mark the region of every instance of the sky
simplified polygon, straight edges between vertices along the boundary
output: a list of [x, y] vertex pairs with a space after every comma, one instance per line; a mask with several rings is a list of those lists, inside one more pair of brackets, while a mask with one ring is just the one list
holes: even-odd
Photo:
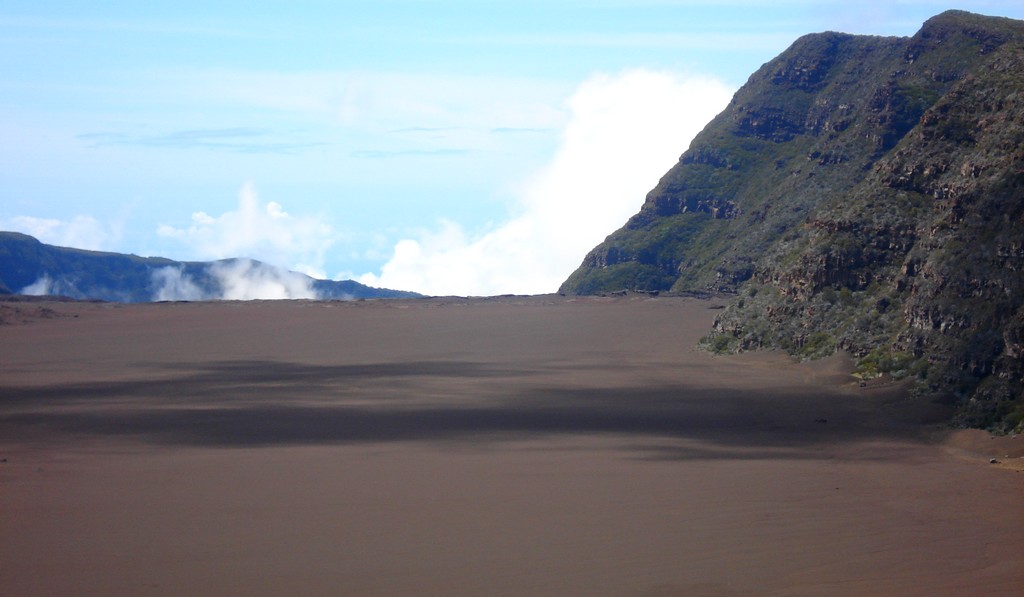
[[414, 0], [248, 2], [3, 0], [0, 11], [0, 229], [23, 232], [56, 245], [193, 261], [248, 257], [324, 279], [353, 279], [367, 284], [441, 296], [553, 293], [592, 248], [639, 210], [646, 194], [753, 72], [804, 34], [828, 30], [877, 35], [912, 35], [926, 19], [950, 8], [1024, 19], [1024, 4], [1016, 0], [949, 3], [924, 1], [568, 0]]

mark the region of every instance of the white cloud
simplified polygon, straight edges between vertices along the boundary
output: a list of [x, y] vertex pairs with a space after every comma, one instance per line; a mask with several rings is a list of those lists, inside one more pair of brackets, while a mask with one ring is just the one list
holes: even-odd
[[638, 69], [612, 75], [598, 74], [580, 85], [569, 101], [571, 117], [564, 130], [560, 146], [549, 165], [521, 188], [513, 217], [488, 231], [470, 234], [453, 221], [441, 221], [436, 229], [396, 243], [393, 255], [378, 274], [364, 274], [359, 281], [370, 285], [413, 290], [428, 294], [490, 295], [509, 293], [528, 294], [554, 292], [581, 261], [585, 253], [637, 212], [646, 194], [681, 155], [697, 132], [727, 104], [734, 90], [713, 79]]
[[325, 278], [323, 267], [325, 254], [336, 240], [335, 232], [319, 218], [306, 215], [293, 217], [278, 203], [272, 201], [265, 203], [261, 202], [253, 186], [247, 183], [240, 190], [237, 209], [215, 216], [202, 212], [194, 213], [188, 228], [177, 228], [167, 225], [158, 226], [158, 236], [174, 239], [183, 243], [191, 253], [191, 259], [210, 260], [237, 257], [247, 257], [296, 270], [318, 278]]
[[43, 274], [36, 281], [20, 290], [19, 293], [21, 294], [33, 296], [43, 296], [53, 294], [53, 281], [47, 274]]
[[221, 300], [290, 299], [315, 299], [316, 295], [310, 284], [310, 279], [295, 272], [269, 267], [259, 267], [251, 260], [239, 259], [226, 262], [218, 262], [210, 266], [210, 273], [219, 280], [222, 289]]
[[212, 289], [206, 291], [181, 267], [168, 266], [154, 271], [152, 275], [154, 290], [152, 301], [183, 300], [187, 301], [210, 300], [317, 299], [311, 279], [298, 273], [244, 259], [214, 262], [206, 267], [205, 272], [212, 280]]
[[3, 229], [17, 231], [34, 237], [44, 243], [59, 246], [91, 250], [110, 250], [119, 233], [113, 226], [103, 224], [92, 216], [79, 215], [67, 220], [26, 216], [16, 216], [0, 222]]
[[152, 274], [153, 284], [156, 289], [152, 297], [152, 301], [190, 301], [205, 300], [211, 298], [197, 285], [193, 279], [183, 272], [183, 267], [168, 266], [155, 270]]

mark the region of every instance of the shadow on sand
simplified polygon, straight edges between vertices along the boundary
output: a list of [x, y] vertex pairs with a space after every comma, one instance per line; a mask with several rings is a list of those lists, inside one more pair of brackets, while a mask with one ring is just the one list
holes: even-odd
[[[925, 424], [943, 420], [947, 411], [929, 404], [912, 404], [903, 396], [842, 393], [835, 389], [777, 388], [756, 391], [677, 385], [585, 389], [544, 384], [539, 370], [505, 369], [480, 363], [448, 361], [327, 366], [264, 361], [232, 361], [168, 367], [153, 379], [35, 387], [0, 387], [0, 431], [30, 440], [69, 434], [129, 438], [161, 444], [234, 447], [412, 441], [490, 442], [553, 435], [613, 435], [637, 439], [637, 445], [668, 439], [696, 440], [706, 448], [662, 448], [662, 458], [729, 457], [742, 451], [743, 457], [775, 457], [782, 450], [898, 436], [910, 439], [919, 436]], [[418, 390], [429, 386], [428, 398]], [[814, 457], [812, 450], [800, 457]]]

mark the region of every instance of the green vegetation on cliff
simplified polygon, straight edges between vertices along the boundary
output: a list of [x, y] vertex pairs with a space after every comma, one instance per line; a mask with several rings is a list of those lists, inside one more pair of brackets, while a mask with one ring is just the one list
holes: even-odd
[[960, 400], [959, 423], [1008, 429], [1019, 428], [1024, 418], [1024, 22], [951, 11], [933, 18], [912, 38], [881, 38], [828, 33], [805, 36], [753, 75], [722, 114], [710, 123], [646, 199], [641, 211], [590, 253], [560, 289], [565, 293], [594, 293], [626, 289], [652, 291], [717, 291], [737, 294], [704, 343], [716, 352], [779, 347], [806, 359], [843, 349], [859, 358], [858, 372], [865, 378], [884, 374], [917, 377], [920, 389]]

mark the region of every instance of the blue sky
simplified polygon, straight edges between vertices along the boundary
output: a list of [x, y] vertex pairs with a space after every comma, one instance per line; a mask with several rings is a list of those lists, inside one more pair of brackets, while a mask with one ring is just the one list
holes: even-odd
[[951, 7], [1024, 19], [1021, 2], [887, 2], [622, 0], [291, 2], [5, 2], [0, 10], [0, 229], [19, 230], [56, 244], [189, 260], [249, 256], [325, 278], [354, 278], [368, 283], [436, 294], [552, 293], [590, 248], [639, 209], [644, 195], [749, 75], [803, 34], [827, 30], [909, 36], [929, 17]]

